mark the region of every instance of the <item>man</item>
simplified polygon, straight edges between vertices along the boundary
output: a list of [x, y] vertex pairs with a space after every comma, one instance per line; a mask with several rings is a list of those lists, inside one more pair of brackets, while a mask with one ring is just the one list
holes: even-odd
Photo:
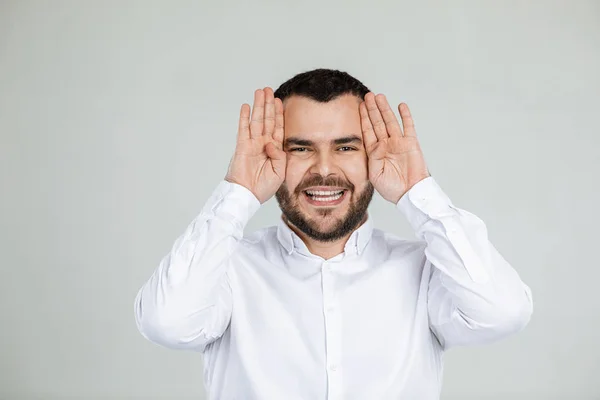
[[[226, 178], [219, 184], [197, 217], [178, 240], [134, 300], [137, 326], [146, 339], [169, 348], [198, 350], [204, 354], [205, 383], [210, 399], [322, 400], [329, 399], [438, 399], [441, 391], [443, 352], [453, 346], [490, 343], [523, 329], [532, 314], [531, 291], [489, 241], [483, 220], [455, 206], [427, 170], [407, 104], [399, 104], [402, 128], [383, 94], [375, 96], [358, 80], [344, 72], [320, 69], [296, 75], [274, 92], [269, 87], [255, 92], [251, 116], [248, 103], [241, 106], [237, 144]], [[418, 240], [402, 239], [374, 228], [366, 210], [375, 190], [399, 209], [398, 218], [403, 214], [416, 232]], [[278, 225], [244, 236], [243, 230], [250, 217], [274, 194], [283, 213]]]

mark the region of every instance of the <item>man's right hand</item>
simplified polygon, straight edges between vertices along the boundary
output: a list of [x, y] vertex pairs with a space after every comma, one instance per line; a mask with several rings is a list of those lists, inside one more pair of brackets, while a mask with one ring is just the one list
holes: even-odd
[[250, 119], [250, 106], [244, 102], [241, 108], [236, 149], [228, 170], [225, 180], [242, 185], [251, 191], [262, 204], [274, 195], [285, 179], [286, 155], [283, 149], [284, 123], [282, 101], [278, 98], [274, 98], [273, 90], [267, 86], [264, 90], [259, 89], [255, 91], [251, 120]]

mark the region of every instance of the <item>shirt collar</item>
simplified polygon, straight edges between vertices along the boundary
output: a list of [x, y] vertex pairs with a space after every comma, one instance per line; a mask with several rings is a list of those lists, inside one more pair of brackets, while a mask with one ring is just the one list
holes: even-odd
[[[373, 224], [371, 216], [367, 216], [367, 220], [358, 228], [354, 230], [344, 247], [344, 253], [349, 254], [356, 254], [360, 255], [364, 250], [371, 238], [373, 230]], [[277, 228], [277, 237], [280, 243], [290, 256], [295, 250], [301, 253], [310, 254], [306, 246], [302, 240], [288, 225], [284, 220], [282, 216], [279, 220]]]

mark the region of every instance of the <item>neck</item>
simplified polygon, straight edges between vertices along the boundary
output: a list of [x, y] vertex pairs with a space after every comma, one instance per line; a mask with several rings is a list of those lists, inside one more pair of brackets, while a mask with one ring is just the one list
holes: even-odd
[[353, 231], [341, 238], [337, 240], [329, 242], [322, 242], [310, 237], [300, 230], [282, 215], [284, 221], [301, 239], [312, 254], [319, 256], [326, 260], [334, 257], [342, 253], [348, 240], [354, 231], [364, 224], [368, 217], [367, 214]]

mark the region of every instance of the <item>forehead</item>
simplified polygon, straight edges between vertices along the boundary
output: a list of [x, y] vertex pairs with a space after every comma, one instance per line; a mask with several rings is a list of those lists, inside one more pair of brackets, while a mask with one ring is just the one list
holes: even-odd
[[291, 96], [283, 101], [284, 111], [284, 127], [285, 137], [304, 138], [309, 138], [314, 141], [327, 140], [350, 134], [361, 135], [359, 105], [362, 100], [357, 96], [350, 94], [345, 94], [327, 103], [323, 103], [300, 96]]

